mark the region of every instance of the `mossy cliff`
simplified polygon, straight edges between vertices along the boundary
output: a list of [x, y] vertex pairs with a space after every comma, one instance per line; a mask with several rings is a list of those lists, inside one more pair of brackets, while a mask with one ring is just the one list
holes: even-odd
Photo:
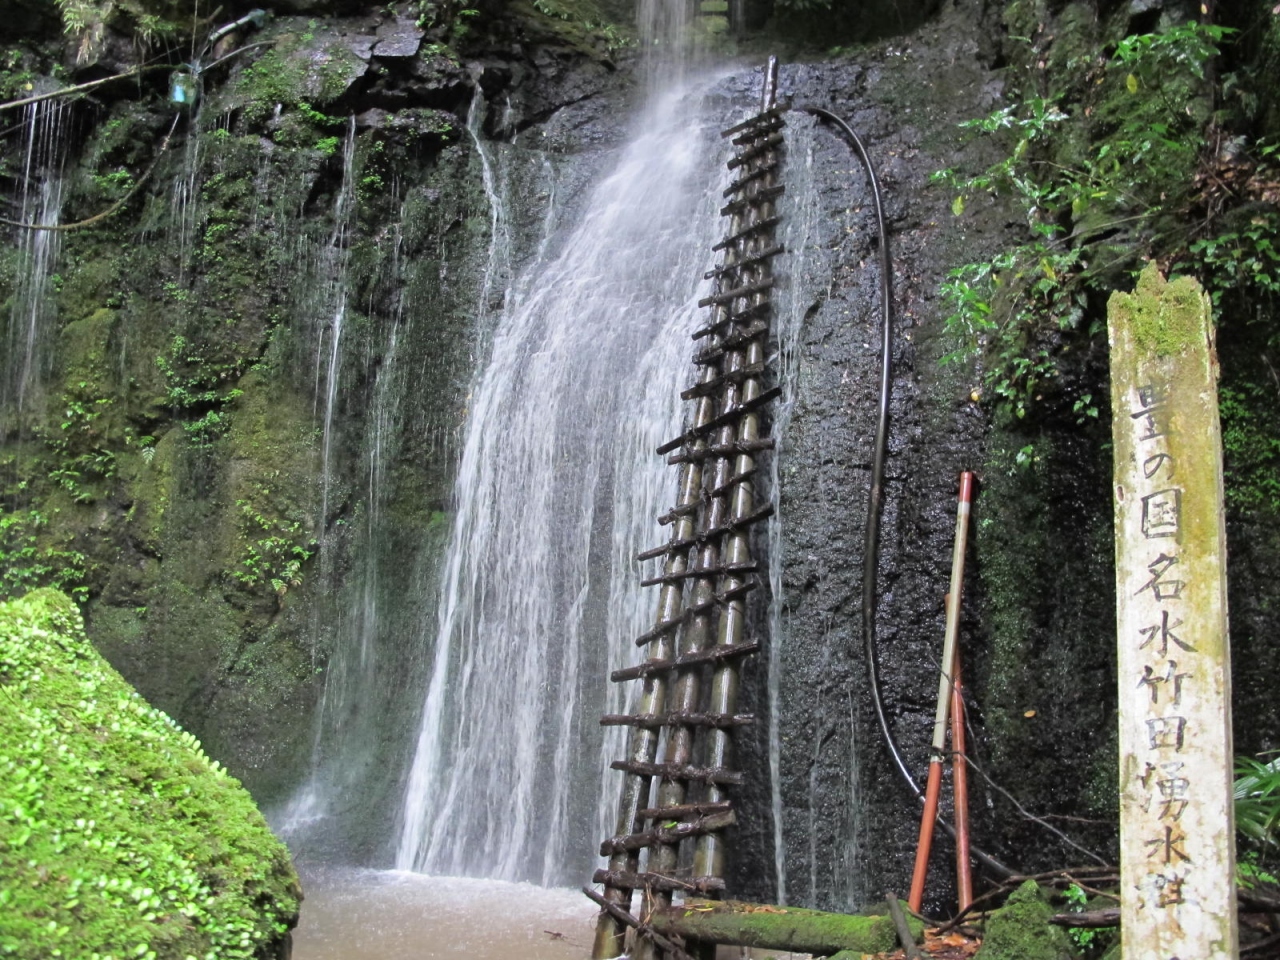
[[[581, 152], [575, 125], [605, 109], [592, 100], [607, 86], [626, 97], [609, 57], [613, 41], [594, 3], [578, 3], [553, 16], [523, 7], [509, 18], [390, 7], [344, 17], [280, 15], [235, 31], [232, 59], [198, 72], [199, 104], [179, 109], [167, 100], [169, 74], [184, 63], [100, 88], [94, 98], [25, 108], [35, 147], [28, 161], [20, 136], [7, 141], [0, 176], [14, 198], [40, 186], [21, 172], [26, 161], [61, 184], [60, 222], [81, 222], [124, 200], [115, 215], [61, 234], [25, 234], [0, 255], [0, 293], [7, 345], [0, 410], [0, 588], [8, 595], [42, 583], [62, 586], [84, 603], [90, 637], [151, 702], [181, 719], [285, 824], [317, 817], [307, 776], [328, 778], [332, 803], [381, 811], [345, 818], [360, 835], [324, 840], [352, 857], [386, 857], [396, 784], [421, 685], [423, 623], [430, 622], [435, 563], [447, 525], [454, 457], [470, 379], [512, 264], [529, 253], [547, 218], [539, 205], [563, 174], [544, 151]], [[13, 96], [136, 66], [126, 41], [138, 25], [117, 10], [85, 59], [45, 20], [5, 52], [4, 92]], [[55, 270], [37, 280], [38, 323], [28, 323], [36, 236], [58, 243]], [[541, 124], [537, 153], [498, 141], [479, 151], [467, 123], [485, 140]], [[224, 49], [200, 48], [215, 23], [180, 41], [210, 64]]]
[[285, 956], [287, 933], [296, 922], [300, 890], [286, 849], [270, 832], [246, 791], [165, 714], [149, 706], [89, 644], [76, 606], [63, 594], [44, 588], [0, 606], [0, 956], [21, 958], [95, 960], [130, 957], [264, 960]]

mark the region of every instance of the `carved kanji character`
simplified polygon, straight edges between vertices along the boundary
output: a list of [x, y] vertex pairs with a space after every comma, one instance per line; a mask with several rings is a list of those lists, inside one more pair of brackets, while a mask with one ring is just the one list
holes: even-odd
[[1165, 825], [1163, 829], [1163, 836], [1150, 840], [1145, 841], [1144, 845], [1149, 848], [1148, 859], [1160, 858], [1165, 865], [1180, 861], [1191, 862], [1182, 845], [1187, 841], [1187, 835], [1177, 826]]
[[1163, 408], [1167, 397], [1163, 390], [1153, 385], [1146, 385], [1137, 389], [1139, 409], [1130, 414], [1131, 419], [1140, 421], [1143, 431], [1137, 439], [1141, 442], [1164, 436], [1163, 424], [1157, 422], [1157, 417], [1163, 415]]
[[1142, 497], [1142, 505], [1141, 528], [1146, 538], [1151, 539], [1177, 536], [1179, 528], [1181, 488], [1167, 488]]
[[1184, 621], [1180, 619], [1174, 620], [1171, 624], [1169, 611], [1162, 611], [1161, 623], [1138, 629], [1145, 638], [1138, 649], [1145, 649], [1158, 639], [1159, 645], [1156, 651], [1160, 656], [1167, 656], [1170, 641], [1183, 650], [1191, 652], [1196, 652], [1194, 647], [1185, 642], [1172, 631], [1182, 625]]
[[1144, 677], [1137, 682], [1139, 687], [1150, 686], [1151, 702], [1154, 704], [1159, 702], [1160, 684], [1170, 684], [1165, 692], [1172, 692], [1171, 704], [1179, 706], [1182, 681], [1192, 675], [1188, 673], [1177, 673], [1177, 661], [1167, 660], [1168, 666], [1163, 676], [1156, 675], [1152, 666], [1148, 665], [1144, 666]]
[[1137, 596], [1146, 590], [1150, 589], [1158, 600], [1175, 599], [1179, 598], [1185, 581], [1164, 578], [1171, 568], [1179, 563], [1179, 559], [1175, 556], [1170, 556], [1162, 552], [1152, 563], [1148, 564], [1148, 569], [1153, 578], [1143, 585], [1133, 596]]
[[1145, 720], [1148, 729], [1149, 743], [1150, 749], [1159, 749], [1172, 748], [1179, 752], [1183, 746], [1186, 723], [1186, 719], [1179, 716], [1171, 716]]

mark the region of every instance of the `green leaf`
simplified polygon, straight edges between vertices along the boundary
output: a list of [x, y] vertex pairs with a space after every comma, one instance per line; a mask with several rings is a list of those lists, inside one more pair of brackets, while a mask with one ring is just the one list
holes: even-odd
[[963, 214], [965, 206], [963, 195], [957, 195], [953, 201], [951, 208], [954, 215], [959, 216]]

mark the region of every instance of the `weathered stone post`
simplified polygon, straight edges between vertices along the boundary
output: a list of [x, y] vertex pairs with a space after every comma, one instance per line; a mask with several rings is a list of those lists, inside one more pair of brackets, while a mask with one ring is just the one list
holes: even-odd
[[1227, 626], [1221, 442], [1208, 299], [1193, 278], [1166, 281], [1153, 263], [1143, 271], [1134, 294], [1113, 293], [1108, 307], [1113, 418], [1120, 748], [1122, 928], [1124, 960], [1230, 960], [1237, 952], [1229, 653]]

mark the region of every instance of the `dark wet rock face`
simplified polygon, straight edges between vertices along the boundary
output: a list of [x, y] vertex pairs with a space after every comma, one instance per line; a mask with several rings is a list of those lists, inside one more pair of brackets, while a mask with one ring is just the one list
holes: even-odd
[[[827, 129], [809, 134], [818, 207], [814, 236], [791, 286], [807, 293], [795, 362], [798, 373], [796, 405], [779, 453], [783, 554], [780, 718], [785, 893], [788, 901], [839, 910], [878, 899], [885, 889], [905, 890], [918, 823], [917, 805], [891, 765], [872, 712], [861, 624], [864, 536], [880, 374], [879, 245], [868, 182], [850, 150]], [[931, 731], [959, 470], [981, 468], [986, 419], [969, 398], [970, 384], [936, 362], [946, 350], [935, 290], [957, 258], [997, 248], [1002, 224], [990, 216], [958, 220], [949, 212], [950, 196], [928, 186], [929, 174], [974, 154], [961, 148], [954, 124], [992, 105], [1000, 86], [979, 59], [977, 26], [964, 14], [952, 11], [938, 23], [846, 62], [787, 66], [780, 87], [799, 104], [811, 103], [837, 112], [857, 130], [879, 171], [894, 267], [893, 386], [879, 572], [878, 656], [888, 719], [913, 770], [922, 772]], [[773, 897], [773, 851], [767, 869], [750, 871], [752, 896]], [[792, 146], [788, 166], [797, 170], [806, 160]]]

